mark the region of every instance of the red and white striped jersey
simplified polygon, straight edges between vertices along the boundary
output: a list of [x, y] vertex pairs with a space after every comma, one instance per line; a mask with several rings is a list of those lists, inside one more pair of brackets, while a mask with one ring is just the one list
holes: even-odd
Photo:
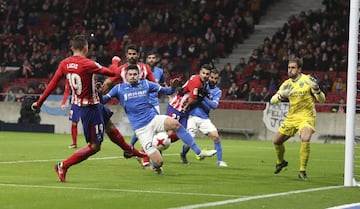
[[189, 98], [198, 99], [199, 91], [200, 89], [204, 88], [204, 84], [201, 80], [200, 75], [192, 75], [189, 80], [182, 86], [183, 96], [179, 95], [178, 93], [173, 97], [169, 100], [169, 105], [180, 112], [185, 112], [189, 106]]
[[73, 103], [79, 106], [84, 106], [91, 105], [99, 103], [99, 98], [96, 91], [95, 86], [94, 74], [100, 74], [108, 76], [116, 76], [115, 71], [102, 66], [92, 60], [85, 57], [77, 56], [72, 56], [63, 60], [59, 65], [56, 71], [54, 76], [43, 93], [37, 103], [41, 106], [46, 98], [50, 95], [53, 90], [62, 77], [65, 75], [69, 83], [72, 92], [75, 99]]

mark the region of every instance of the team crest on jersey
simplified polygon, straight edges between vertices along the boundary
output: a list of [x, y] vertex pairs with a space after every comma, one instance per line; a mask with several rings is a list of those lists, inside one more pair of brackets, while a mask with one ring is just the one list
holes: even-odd
[[304, 86], [304, 82], [300, 82], [299, 86], [302, 88]]

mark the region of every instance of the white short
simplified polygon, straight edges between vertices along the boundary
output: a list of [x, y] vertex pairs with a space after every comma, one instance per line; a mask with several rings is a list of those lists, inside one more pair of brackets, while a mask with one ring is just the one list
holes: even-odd
[[141, 145], [144, 149], [145, 152], [149, 155], [155, 152], [157, 149], [153, 146], [152, 141], [154, 135], [159, 132], [163, 132], [164, 131], [164, 127], [165, 119], [169, 117], [170, 116], [164, 115], [156, 115], [152, 120], [150, 123], [143, 127], [136, 130], [135, 129], [135, 133], [138, 138]]
[[156, 106], [154, 106], [154, 107], [158, 113], [159, 115], [160, 113], [160, 106], [158, 105]]
[[195, 137], [197, 133], [198, 129], [199, 130], [204, 134], [206, 135], [210, 132], [217, 131], [217, 129], [210, 119], [205, 119], [195, 116], [189, 116], [187, 124], [187, 129], [192, 136]]

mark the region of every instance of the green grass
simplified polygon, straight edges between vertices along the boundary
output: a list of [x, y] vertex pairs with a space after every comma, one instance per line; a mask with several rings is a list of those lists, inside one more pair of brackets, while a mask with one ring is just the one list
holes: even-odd
[[[209, 206], [204, 208], [244, 208], [254, 209], [258, 208], [281, 209], [319, 209], [344, 204], [359, 202], [360, 187], [343, 187], [344, 144], [312, 144], [308, 171], [309, 181], [300, 181], [297, 177], [299, 143], [287, 142], [286, 147], [286, 158], [289, 162], [288, 168], [277, 175], [273, 174], [275, 161], [275, 157], [272, 145], [270, 141], [240, 140], [222, 140], [224, 161], [230, 164], [228, 168], [216, 167], [215, 158], [209, 158], [202, 161], [197, 161], [192, 153], [189, 154], [190, 165], [181, 165], [179, 155], [181, 142], [174, 143], [164, 154], [164, 175], [156, 175], [153, 171], [143, 170], [135, 159], [122, 159], [122, 151], [113, 144], [106, 138], [101, 151], [86, 161], [74, 166], [69, 169], [66, 183], [60, 183], [53, 169], [53, 165], [71, 155], [74, 151], [67, 148], [71, 141], [71, 135], [0, 132], [0, 209], [7, 209], [116, 209], [122, 208], [131, 209], [150, 209], [173, 208], [184, 206], [230, 200], [234, 200], [234, 203]], [[198, 144], [203, 148], [211, 149], [213, 145], [210, 139], [198, 139]], [[84, 145], [83, 135], [78, 137], [80, 146]], [[322, 189], [318, 191], [312, 189]]]

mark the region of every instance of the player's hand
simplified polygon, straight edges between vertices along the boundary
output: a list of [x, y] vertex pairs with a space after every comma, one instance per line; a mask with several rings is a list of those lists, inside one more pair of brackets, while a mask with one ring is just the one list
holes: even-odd
[[293, 86], [289, 83], [290, 84], [286, 84], [279, 93], [280, 98], [278, 99], [282, 100], [287, 98], [292, 94]]
[[308, 79], [305, 81], [310, 87], [316, 91], [319, 90], [319, 85], [317, 79], [311, 75], [308, 75]]
[[119, 56], [115, 56], [112, 58], [112, 62], [114, 62], [114, 61], [118, 63], [122, 60], [121, 59]]
[[95, 86], [96, 90], [96, 91], [101, 93], [103, 90], [103, 84], [100, 82], [96, 82]]
[[173, 78], [175, 79], [171, 79], [170, 82], [170, 86], [176, 88], [181, 86], [182, 82], [181, 78]]
[[65, 110], [66, 109], [66, 105], [64, 104], [62, 104], [61, 107], [62, 110]]
[[205, 97], [209, 97], [209, 93], [204, 89], [200, 89], [202, 90], [199, 90], [198, 95], [200, 99], [203, 99]]
[[34, 112], [39, 113], [40, 111], [40, 107], [37, 102], [34, 102], [31, 106], [31, 108]]
[[177, 88], [176, 93], [181, 97], [185, 96], [184, 95], [183, 89], [180, 87], [181, 88]]

